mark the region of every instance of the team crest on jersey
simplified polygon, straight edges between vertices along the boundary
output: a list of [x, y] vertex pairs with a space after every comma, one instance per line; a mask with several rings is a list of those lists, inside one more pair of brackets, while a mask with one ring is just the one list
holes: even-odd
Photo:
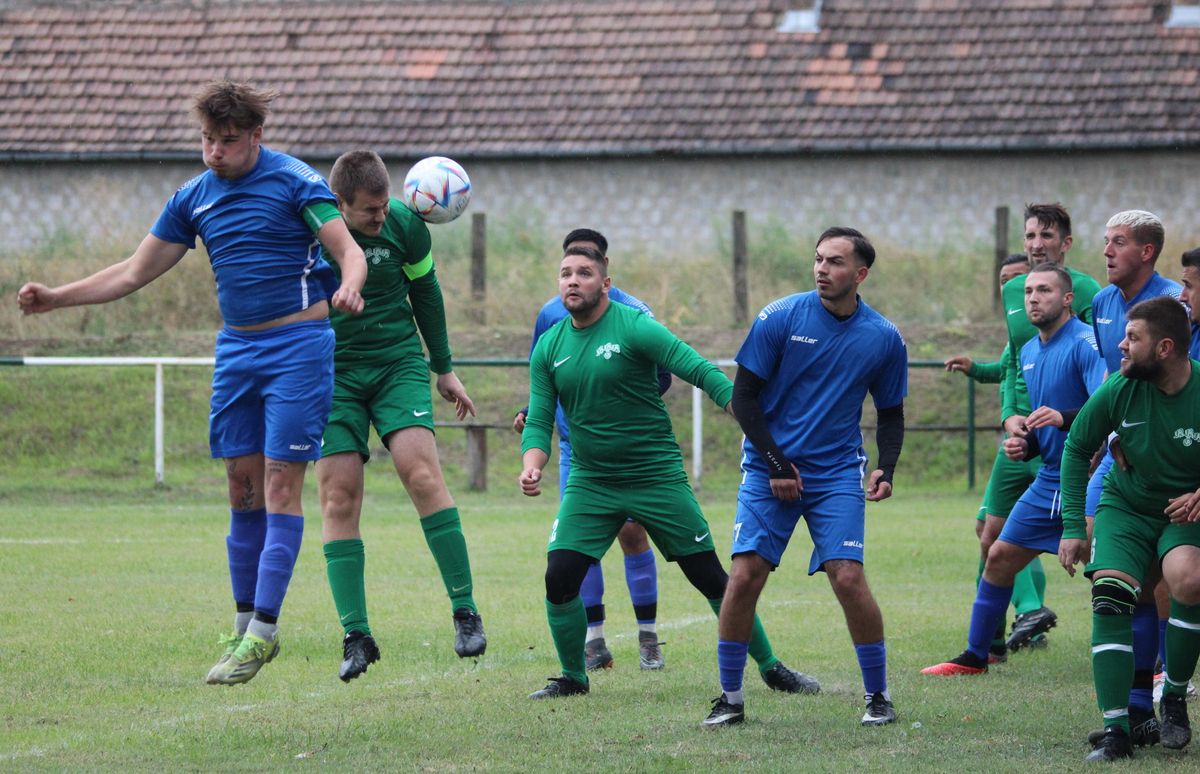
[[386, 247], [371, 247], [364, 251], [367, 259], [372, 265], [377, 265], [383, 260], [390, 256], [390, 250]]
[[595, 355], [598, 357], [604, 357], [606, 360], [611, 359], [612, 355], [621, 353], [621, 349], [619, 344], [608, 342], [597, 348]]
[[1173, 433], [1173, 439], [1182, 440], [1182, 445], [1189, 448], [1193, 443], [1200, 442], [1200, 433], [1197, 433], [1194, 429], [1190, 428], [1185, 429], [1179, 428]]

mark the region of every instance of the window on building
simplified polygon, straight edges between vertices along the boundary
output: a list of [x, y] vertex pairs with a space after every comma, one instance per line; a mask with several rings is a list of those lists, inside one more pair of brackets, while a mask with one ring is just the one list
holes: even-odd
[[822, 4], [822, 0], [813, 0], [809, 2], [791, 2], [789, 7], [784, 13], [777, 31], [781, 33], [814, 33], [820, 31], [819, 20]]
[[1200, 28], [1200, 4], [1194, 3], [1172, 3], [1169, 15], [1165, 22], [1165, 27], [1177, 27]]

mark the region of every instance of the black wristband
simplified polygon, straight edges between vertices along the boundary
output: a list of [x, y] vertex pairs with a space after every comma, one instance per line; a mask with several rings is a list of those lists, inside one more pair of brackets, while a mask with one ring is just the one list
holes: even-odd
[[759, 401], [759, 396], [766, 382], [751, 371], [739, 365], [735, 375], [733, 395], [731, 399], [734, 415], [747, 439], [759, 453], [769, 470], [769, 477], [773, 479], [782, 479], [791, 478], [795, 475], [791, 465], [771, 435]]

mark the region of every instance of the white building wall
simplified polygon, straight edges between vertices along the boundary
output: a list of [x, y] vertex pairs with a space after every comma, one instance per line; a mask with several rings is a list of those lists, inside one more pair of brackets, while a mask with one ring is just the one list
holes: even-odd
[[[837, 224], [857, 226], [880, 246], [915, 253], [961, 244], [966, 249], [991, 248], [995, 206], [1010, 205], [1015, 239], [1023, 202], [1061, 200], [1073, 215], [1077, 243], [1098, 249], [1107, 217], [1121, 209], [1148, 209], [1162, 216], [1167, 228], [1169, 257], [1200, 243], [1200, 151], [1172, 152], [946, 156], [932, 155], [658, 159], [466, 160], [475, 191], [469, 212], [487, 212], [490, 230], [518, 226], [545, 240], [549, 251], [569, 229], [586, 224], [607, 234], [615, 254], [711, 254], [728, 251], [730, 211], [747, 210], [752, 253], [755, 228], [774, 223], [804, 244], [827, 225]], [[27, 251], [58, 236], [78, 237], [105, 249], [132, 250], [177, 186], [202, 169], [198, 163], [0, 163], [0, 254]], [[411, 160], [390, 160], [396, 190]], [[470, 219], [465, 217], [450, 227], [462, 237]], [[316, 163], [326, 173], [329, 163]]]

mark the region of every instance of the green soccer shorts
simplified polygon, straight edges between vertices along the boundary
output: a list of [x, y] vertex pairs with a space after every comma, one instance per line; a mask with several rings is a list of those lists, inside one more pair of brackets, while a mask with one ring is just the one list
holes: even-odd
[[715, 550], [710, 530], [683, 470], [665, 476], [663, 481], [625, 482], [591, 478], [576, 466], [571, 472], [547, 546], [547, 550], [571, 550], [599, 559], [605, 554], [626, 521], [630, 519], [643, 525], [663, 556], [669, 561], [688, 555]]
[[982, 522], [987, 514], [1006, 519], [1016, 502], [1033, 481], [1041, 464], [1040, 456], [1028, 461], [1015, 461], [1008, 458], [1001, 449], [995, 459], [977, 518]]
[[369, 429], [372, 424], [381, 438], [407, 427], [425, 427], [433, 430], [432, 396], [428, 366], [421, 355], [413, 355], [379, 366], [360, 365], [346, 368], [339, 366], [335, 368], [332, 410], [325, 428], [321, 450], [322, 456], [354, 451], [359, 453], [365, 461], [369, 458]]
[[1200, 546], [1200, 523], [1175, 524], [1170, 522], [1161, 514], [1150, 516], [1134, 512], [1127, 504], [1106, 492], [1100, 502], [1094, 524], [1090, 560], [1085, 569], [1085, 575], [1090, 578], [1097, 570], [1115, 570], [1130, 575], [1143, 584], [1153, 563], [1159, 561], [1172, 549], [1182, 545]]

